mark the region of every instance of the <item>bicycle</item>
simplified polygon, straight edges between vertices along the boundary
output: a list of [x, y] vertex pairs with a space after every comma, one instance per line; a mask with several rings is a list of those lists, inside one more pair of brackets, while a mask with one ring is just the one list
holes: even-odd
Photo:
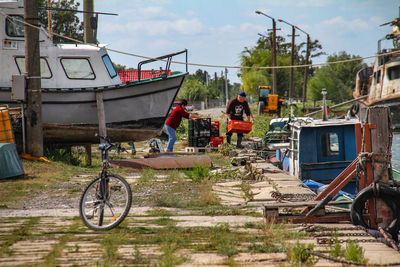
[[92, 230], [109, 230], [119, 225], [125, 218], [129, 212], [132, 202], [132, 194], [130, 186], [124, 178], [116, 174], [107, 172], [110, 165], [108, 158], [108, 151], [116, 145], [111, 143], [109, 138], [95, 134], [100, 138], [104, 140], [99, 146], [102, 156], [102, 167], [98, 177], [91, 181], [84, 191], [80, 199], [79, 210], [80, 216], [85, 225]]

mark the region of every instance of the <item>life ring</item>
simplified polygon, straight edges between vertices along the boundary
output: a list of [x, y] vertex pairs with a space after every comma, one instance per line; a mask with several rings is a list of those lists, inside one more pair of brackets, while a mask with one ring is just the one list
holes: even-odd
[[397, 234], [400, 229], [400, 203], [399, 199], [400, 193], [392, 188], [384, 186], [378, 184], [376, 187], [372, 186], [365, 188], [361, 191], [359, 193], [352, 203], [351, 212], [351, 220], [354, 225], [360, 225], [368, 229], [374, 229], [366, 223], [363, 217], [363, 211], [365, 207], [366, 202], [370, 199], [380, 199], [390, 208], [392, 212], [392, 216], [393, 220], [386, 228], [385, 226], [385, 231], [391, 234], [393, 238], [397, 243], [398, 239]]

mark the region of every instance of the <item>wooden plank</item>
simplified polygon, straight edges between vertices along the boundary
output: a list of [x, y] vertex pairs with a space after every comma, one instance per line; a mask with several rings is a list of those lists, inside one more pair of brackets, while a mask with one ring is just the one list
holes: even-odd
[[[279, 203], [274, 203], [266, 204], [264, 205], [265, 209], [274, 208], [280, 208], [295, 207], [314, 206], [320, 202], [318, 201], [301, 201], [303, 202], [299, 202]], [[351, 201], [334, 201], [328, 203], [327, 206], [332, 206], [344, 204], [350, 204], [353, 202]], [[250, 202], [255, 202], [254, 200]]]
[[99, 129], [99, 134], [102, 136], [107, 136], [106, 126], [106, 122], [104, 106], [103, 98], [103, 94], [102, 92], [98, 92], [96, 93], [97, 111], [98, 119], [99, 125], [98, 123]]
[[326, 214], [322, 216], [320, 216], [308, 217], [296, 215], [280, 215], [276, 217], [266, 217], [266, 220], [269, 221], [273, 220], [276, 222], [302, 223], [331, 223], [346, 222], [350, 221], [350, 212], [340, 212], [336, 213]]

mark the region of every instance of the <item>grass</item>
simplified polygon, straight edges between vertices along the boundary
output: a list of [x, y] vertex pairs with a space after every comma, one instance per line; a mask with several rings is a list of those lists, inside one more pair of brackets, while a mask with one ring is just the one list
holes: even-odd
[[20, 241], [29, 239], [30, 238], [32, 234], [31, 233], [35, 225], [36, 224], [40, 221], [40, 217], [31, 217], [19, 227], [11, 231], [9, 235], [1, 238], [5, 238], [4, 242], [0, 243], [0, 257], [4, 255], [4, 254], [11, 255], [13, 252], [10, 248], [12, 245]]

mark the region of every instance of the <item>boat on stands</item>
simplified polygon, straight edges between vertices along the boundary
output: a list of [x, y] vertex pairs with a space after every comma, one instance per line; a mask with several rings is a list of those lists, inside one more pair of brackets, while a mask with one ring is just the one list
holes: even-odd
[[[393, 27], [392, 33], [387, 35], [378, 41], [378, 51], [373, 65], [362, 69], [356, 74], [356, 85], [353, 91], [353, 98], [359, 98], [365, 96], [367, 97], [361, 100], [360, 101], [360, 105], [354, 104], [351, 111], [354, 113], [359, 113], [362, 107], [367, 107], [379, 105], [389, 106], [392, 116], [392, 123], [396, 131], [400, 131], [400, 18], [397, 18], [392, 21], [381, 25], [382, 26], [391, 24]], [[387, 49], [382, 49], [380, 43], [385, 40], [393, 40], [393, 48]]]
[[[294, 117], [288, 123], [288, 127], [290, 131], [289, 142], [276, 144], [276, 158], [280, 163], [281, 168], [291, 175], [299, 178], [305, 184], [317, 193], [320, 187], [331, 182], [357, 157], [356, 144], [356, 125], [361, 123], [358, 119], [351, 118], [343, 119], [333, 119], [325, 120], [308, 117], [298, 118]], [[354, 180], [342, 190], [350, 195], [357, 193], [357, 188]]]
[[[180, 55], [185, 57], [187, 62], [187, 50], [185, 50], [140, 62], [137, 67], [138, 77], [135, 81], [126, 81], [122, 83], [114, 67], [111, 59], [103, 45], [76, 44], [54, 44], [45, 30], [41, 29], [39, 34], [40, 48], [41, 90], [42, 98], [42, 119], [45, 143], [66, 143], [70, 144], [89, 143], [98, 143], [98, 138], [94, 136], [98, 131], [97, 95], [101, 93], [103, 98], [105, 119], [108, 136], [115, 142], [146, 140], [159, 134], [161, 131], [169, 111], [187, 73], [187, 65], [186, 72], [171, 72], [170, 66], [172, 58]], [[23, 75], [25, 71], [25, 50], [24, 27], [24, 14], [23, 1], [15, 2], [0, 2], [0, 38], [2, 42], [0, 49], [0, 66], [2, 70], [0, 77], [0, 105], [6, 105], [10, 108], [22, 106], [12, 98], [12, 80], [14, 75]], [[157, 70], [151, 78], [141, 79], [142, 66], [156, 61], [165, 66], [164, 69]]]

